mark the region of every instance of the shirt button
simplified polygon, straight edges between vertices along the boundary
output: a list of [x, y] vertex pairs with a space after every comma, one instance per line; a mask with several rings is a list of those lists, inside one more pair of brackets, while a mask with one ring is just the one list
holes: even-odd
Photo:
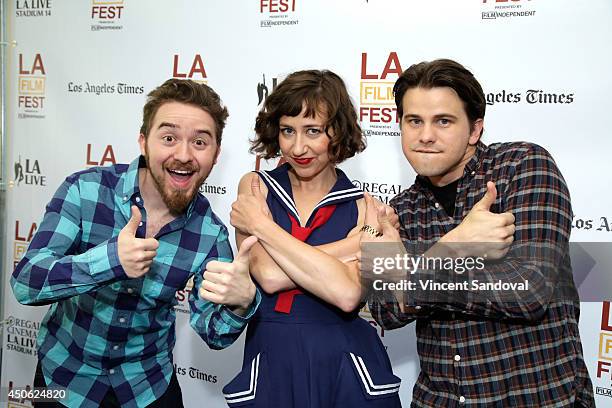
[[125, 321], [125, 318], [121, 317], [120, 319], [119, 317], [119, 322], [121, 323], [125, 323], [126, 319]]
[[140, 203], [141, 200], [140, 197], [137, 196], [135, 199], [136, 202], [139, 203]]
[[477, 172], [473, 171], [471, 173], [472, 176], [476, 174], [475, 173]]
[[129, 294], [132, 294], [134, 290], [132, 288], [128, 288], [127, 291]]
[[128, 200], [128, 196], [126, 196], [128, 195], [124, 196], [123, 200], [124, 198], [124, 201], [126, 201]]
[[459, 401], [461, 404], [464, 404], [466, 399], [465, 398], [464, 396], [460, 396]]
[[114, 345], [113, 348], [113, 350], [118, 350], [119, 348], [119, 346], [118, 345]]
[[114, 369], [110, 369], [109, 371], [109, 375], [110, 373], [111, 375], [115, 373], [115, 370]]
[[436, 202], [434, 206], [435, 206], [436, 209], [438, 209], [440, 205], [438, 205], [440, 204]]
[[143, 222], [141, 222], [143, 221], [139, 222], [139, 226], [142, 227], [143, 226]]
[[454, 358], [455, 361], [458, 362], [462, 359], [461, 358], [460, 355], [455, 355]]

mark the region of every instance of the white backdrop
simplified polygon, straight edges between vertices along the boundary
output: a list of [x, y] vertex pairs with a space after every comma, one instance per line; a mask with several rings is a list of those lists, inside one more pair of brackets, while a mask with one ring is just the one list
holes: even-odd
[[[271, 92], [275, 82], [296, 69], [329, 68], [344, 78], [357, 106], [368, 141], [367, 151], [341, 165], [355, 183], [385, 201], [410, 185], [415, 175], [401, 153], [393, 101], [388, 92], [399, 72], [415, 62], [444, 57], [456, 59], [472, 70], [483, 85], [489, 101], [483, 142], [523, 140], [536, 142], [551, 151], [570, 186], [575, 216], [572, 240], [612, 242], [610, 154], [612, 143], [606, 120], [612, 107], [611, 1], [607, 0], [580, 2], [573, 0], [262, 0], [237, 1], [103, 0], [8, 0], [8, 36], [19, 44], [8, 50], [8, 173], [13, 181], [7, 197], [7, 245], [3, 273], [6, 286], [1, 387], [31, 386], [35, 364], [35, 336], [45, 308], [23, 307], [16, 302], [7, 284], [15, 262], [19, 260], [55, 189], [68, 174], [93, 165], [130, 162], [138, 153], [137, 139], [146, 93], [171, 76], [208, 82], [220, 95], [230, 110], [220, 160], [203, 189], [217, 213], [229, 225], [228, 215], [240, 175], [255, 168], [255, 158], [247, 152], [259, 103], [258, 86]], [[186, 406], [224, 407], [220, 389], [238, 371], [242, 356], [243, 339], [224, 351], [210, 351], [189, 327], [184, 293], [178, 292], [176, 362]], [[587, 364], [594, 384], [603, 394], [612, 393], [612, 318], [603, 312], [602, 303], [583, 303], [580, 325]], [[402, 383], [401, 398], [408, 407], [418, 367], [413, 326], [391, 332], [380, 332]], [[598, 406], [612, 406], [611, 394], [597, 396]], [[9, 407], [31, 406], [28, 401], [11, 401]]]

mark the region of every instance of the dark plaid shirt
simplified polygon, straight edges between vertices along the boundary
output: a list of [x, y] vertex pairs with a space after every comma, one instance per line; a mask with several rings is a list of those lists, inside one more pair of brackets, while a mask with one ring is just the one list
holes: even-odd
[[[555, 407], [594, 406], [592, 385], [585, 365], [578, 329], [579, 303], [572, 277], [569, 257], [566, 253], [561, 256], [558, 272], [570, 275], [565, 281], [567, 291], [561, 296], [556, 289], [555, 277], [542, 272], [541, 264], [505, 259], [491, 267], [492, 273], [507, 280], [526, 278], [530, 279], [529, 302], [498, 301], [494, 298], [479, 302], [467, 296], [452, 296], [447, 303], [416, 296], [405, 301], [410, 308], [405, 314], [400, 312], [397, 302], [386, 302], [376, 295], [369, 305], [373, 318], [386, 329], [399, 328], [416, 319], [417, 344], [421, 371], [413, 390], [412, 407]], [[407, 246], [417, 244], [432, 245], [459, 224], [472, 208], [485, 195], [487, 181], [495, 181], [498, 194], [491, 211], [497, 213], [509, 211], [515, 216], [515, 247], [531, 248], [543, 244], [567, 249], [571, 227], [572, 214], [569, 194], [564, 180], [552, 158], [545, 149], [530, 143], [498, 143], [487, 146], [479, 142], [475, 155], [468, 163], [458, 184], [454, 217], [447, 214], [419, 176], [412, 186], [395, 197], [391, 203], [399, 215], [401, 224], [400, 235]]]
[[26, 304], [52, 304], [41, 326], [38, 337], [39, 355], [47, 387], [68, 389], [67, 397], [60, 402], [71, 407], [99, 407], [109, 388], [113, 388], [122, 407], [144, 407], [159, 398], [166, 390], [173, 372], [172, 352], [175, 341], [175, 319], [176, 291], [183, 289], [190, 278], [194, 276], [194, 284], [189, 296], [191, 325], [210, 347], [217, 349], [227, 347], [236, 340], [257, 308], [261, 298], [259, 291], [246, 317], [237, 316], [223, 305], [217, 305], [199, 298], [198, 291], [206, 265], [211, 260], [232, 261], [232, 253], [226, 228], [213, 212], [206, 198], [198, 193], [184, 215], [175, 219], [162, 228], [155, 237], [160, 244], [149, 272], [142, 277], [129, 279], [118, 260], [117, 245], [118, 234], [131, 217], [131, 205], [137, 205], [144, 216], [136, 236], [142, 239], [146, 230], [146, 217], [143, 200], [138, 185], [138, 168], [145, 166], [142, 156], [128, 165], [92, 168], [69, 176], [59, 188], [48, 205], [42, 222], [25, 255], [14, 271], [11, 281], [14, 293], [19, 301]]

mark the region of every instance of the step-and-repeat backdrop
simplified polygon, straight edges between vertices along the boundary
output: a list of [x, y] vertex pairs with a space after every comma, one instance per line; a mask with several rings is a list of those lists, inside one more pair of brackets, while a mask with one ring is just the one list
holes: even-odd
[[[201, 189], [226, 224], [240, 175], [259, 166], [272, 167], [277, 163], [260, 163], [247, 152], [256, 114], [265, 98], [290, 71], [308, 68], [329, 68], [343, 77], [355, 102], [368, 143], [367, 151], [341, 165], [355, 184], [385, 202], [411, 184], [416, 176], [401, 153], [398, 124], [391, 89], [400, 72], [413, 63], [444, 57], [456, 59], [471, 69], [484, 86], [488, 101], [484, 142], [527, 140], [538, 143], [552, 152], [570, 187], [574, 211], [572, 241], [612, 242], [612, 167], [612, 137], [608, 121], [612, 107], [612, 3], [607, 0], [461, 0], [246, 0], [242, 1], [98, 0], [8, 0], [8, 35], [18, 45], [7, 49], [8, 79], [7, 111], [8, 127], [8, 177], [6, 257], [3, 261], [5, 328], [3, 338], [2, 387], [30, 387], [36, 362], [36, 336], [46, 308], [19, 306], [9, 288], [9, 277], [37, 228], [48, 200], [68, 174], [88, 167], [130, 162], [139, 152], [137, 141], [146, 94], [169, 77], [188, 78], [210, 84], [222, 97], [230, 112], [219, 162]], [[223, 351], [210, 351], [188, 325], [187, 290], [178, 292], [175, 362], [186, 406], [222, 407], [221, 387], [238, 371], [242, 357], [243, 339]], [[583, 302], [580, 326], [588, 368], [598, 393], [599, 406], [612, 406], [612, 320], [607, 302]], [[418, 371], [413, 325], [397, 331], [378, 331], [402, 380], [401, 398], [407, 407]], [[29, 400], [9, 401], [10, 407], [29, 407]]]

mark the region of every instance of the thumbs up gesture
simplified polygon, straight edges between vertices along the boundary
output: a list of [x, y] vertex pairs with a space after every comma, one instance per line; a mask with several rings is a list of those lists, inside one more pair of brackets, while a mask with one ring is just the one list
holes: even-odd
[[136, 238], [136, 232], [142, 217], [140, 211], [137, 206], [131, 206], [131, 218], [119, 234], [117, 243], [119, 260], [126, 274], [131, 278], [137, 278], [142, 276], [148, 272], [155, 256], [159, 244], [157, 240], [153, 238], [141, 239], [143, 238]]
[[[232, 205], [232, 209], [230, 213], [230, 224], [243, 233], [253, 235], [255, 224], [265, 218], [271, 218], [270, 212], [266, 200], [265, 196], [261, 189], [259, 176], [257, 174], [249, 173], [250, 180], [243, 179], [240, 184], [238, 198]], [[244, 185], [246, 181], [250, 184], [248, 186]]]
[[252, 247], [257, 241], [256, 236], [250, 236], [243, 241], [238, 253], [233, 262], [210, 261], [207, 265], [204, 274], [204, 279], [201, 284], [199, 290], [199, 294], [202, 299], [218, 304], [222, 304], [236, 308], [235, 312], [243, 315], [255, 297], [256, 288], [249, 274], [249, 254]]
[[487, 184], [487, 190], [483, 198], [474, 205], [472, 209], [459, 225], [439, 241], [444, 242], [464, 243], [470, 245], [461, 245], [461, 251], [464, 256], [481, 256], [485, 253], [489, 259], [498, 259], [504, 256], [508, 251], [514, 239], [515, 225], [514, 226], [515, 219], [511, 212], [507, 212], [499, 214], [492, 213], [490, 209], [496, 199], [497, 191], [494, 183], [490, 181]]

